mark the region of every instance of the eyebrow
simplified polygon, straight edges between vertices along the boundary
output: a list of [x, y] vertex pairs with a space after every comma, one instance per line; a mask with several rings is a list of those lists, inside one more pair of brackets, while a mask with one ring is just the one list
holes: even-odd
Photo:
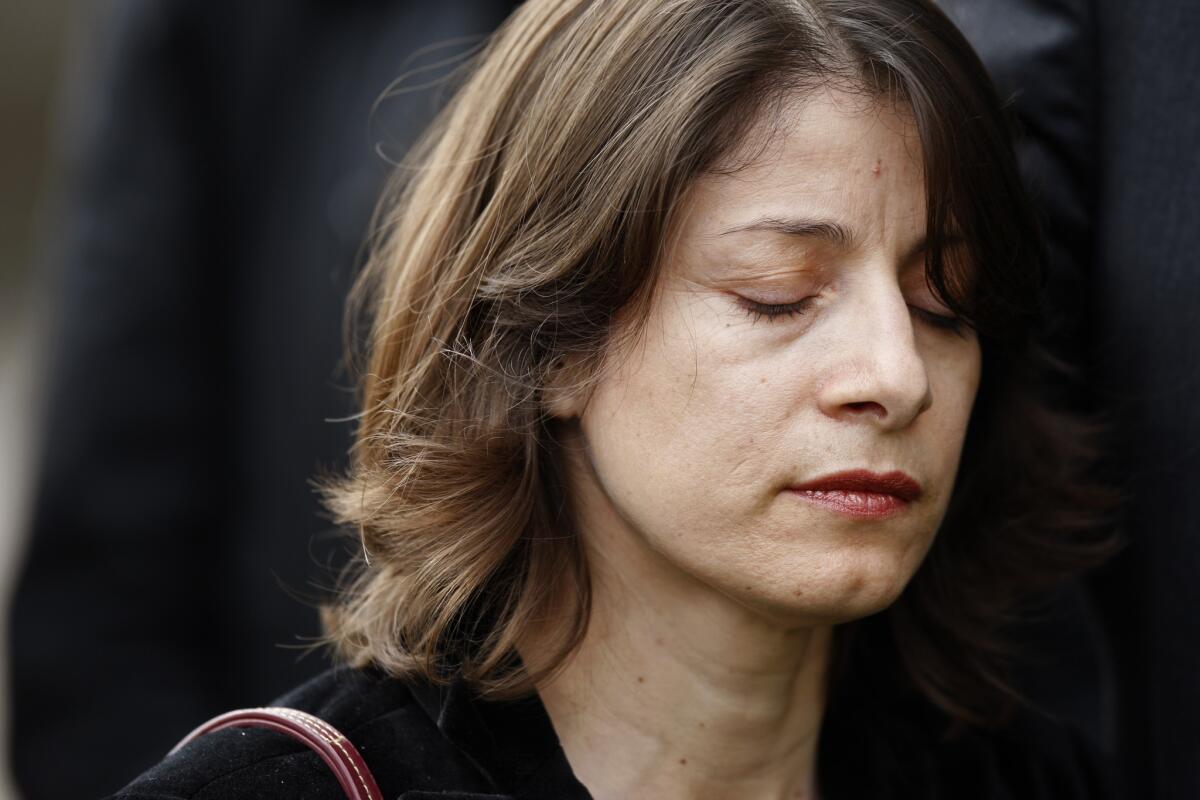
[[[824, 239], [842, 249], [850, 249], [855, 243], [855, 237], [849, 229], [837, 222], [831, 220], [817, 219], [764, 217], [743, 225], [737, 226], [721, 232], [719, 236], [748, 231], [763, 231], [779, 233], [792, 236]], [[924, 236], [908, 250], [903, 259], [907, 262], [926, 249], [929, 240]], [[965, 243], [965, 238], [956, 234], [947, 234], [942, 241], [945, 250]]]
[[765, 217], [721, 232], [719, 236], [748, 231], [763, 231], [780, 233], [792, 236], [816, 238], [824, 239], [841, 248], [848, 249], [853, 245], [854, 239], [849, 230], [837, 222], [828, 220], [792, 218]]

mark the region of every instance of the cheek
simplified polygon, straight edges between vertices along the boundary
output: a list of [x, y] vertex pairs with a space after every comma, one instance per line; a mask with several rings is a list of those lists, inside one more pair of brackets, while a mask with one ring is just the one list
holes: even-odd
[[954, 481], [978, 391], [981, 372], [981, 358], [978, 343], [973, 341], [971, 348], [961, 348], [937, 361], [930, 361], [940, 365], [937, 371], [931, 374], [932, 388], [935, 398], [934, 411], [925, 423], [929, 427], [920, 438], [929, 459], [929, 468], [943, 478], [937, 501], [939, 508], [939, 521], [948, 507], [950, 497], [954, 490]]
[[973, 409], [981, 377], [981, 354], [978, 342], [974, 340], [969, 348], [962, 348], [952, 357], [947, 357], [939, 363], [946, 365], [939, 372], [939, 376], [934, 388], [943, 397], [943, 407], [940, 416], [943, 442], [957, 460]]
[[640, 341], [615, 365], [598, 386], [581, 421], [593, 466], [605, 490], [627, 513], [656, 528], [682, 527], [687, 519], [731, 516], [749, 502], [763, 484], [762, 461], [753, 456], [770, 438], [770, 412], [764, 394], [756, 389], [763, 377], [754, 371], [753, 364], [732, 362], [723, 352], [720, 334], [687, 308], [649, 322]]

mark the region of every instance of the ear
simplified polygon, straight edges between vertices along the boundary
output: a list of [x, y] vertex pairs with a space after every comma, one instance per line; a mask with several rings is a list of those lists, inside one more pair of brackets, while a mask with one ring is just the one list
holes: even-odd
[[581, 355], [559, 355], [549, 368], [542, 392], [542, 404], [550, 418], [562, 420], [578, 419], [583, 413], [587, 399], [587, 373]]

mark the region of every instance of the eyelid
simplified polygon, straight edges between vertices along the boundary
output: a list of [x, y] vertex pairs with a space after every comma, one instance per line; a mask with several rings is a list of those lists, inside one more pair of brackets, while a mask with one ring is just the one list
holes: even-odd
[[739, 304], [754, 322], [764, 318], [771, 320], [784, 316], [789, 317], [802, 316], [817, 297], [816, 295], [808, 296], [789, 303], [773, 304], [756, 301], [737, 294]]
[[961, 334], [965, 333], [966, 329], [973, 327], [969, 320], [959, 316], [939, 314], [920, 307], [908, 306], [920, 317], [935, 327]]
[[[792, 318], [804, 315], [818, 296], [812, 295], [790, 303], [772, 304], [754, 300], [740, 295], [736, 295], [743, 310], [756, 322], [764, 318], [770, 321], [782, 317]], [[961, 334], [968, 328], [972, 327], [969, 321], [959, 316], [941, 314], [909, 304], [909, 308], [920, 318], [937, 328]]]
[[731, 293], [748, 301], [762, 305], [786, 305], [800, 300], [803, 296], [797, 297], [798, 293], [795, 287], [755, 287], [749, 295], [743, 295], [736, 291]]

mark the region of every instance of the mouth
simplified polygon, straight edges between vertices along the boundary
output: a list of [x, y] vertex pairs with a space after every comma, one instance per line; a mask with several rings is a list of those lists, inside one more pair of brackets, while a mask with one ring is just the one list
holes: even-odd
[[922, 494], [922, 486], [914, 479], [902, 471], [878, 473], [860, 469], [826, 475], [803, 484], [788, 487], [787, 491], [811, 504], [849, 517], [863, 519], [882, 519], [902, 513]]

